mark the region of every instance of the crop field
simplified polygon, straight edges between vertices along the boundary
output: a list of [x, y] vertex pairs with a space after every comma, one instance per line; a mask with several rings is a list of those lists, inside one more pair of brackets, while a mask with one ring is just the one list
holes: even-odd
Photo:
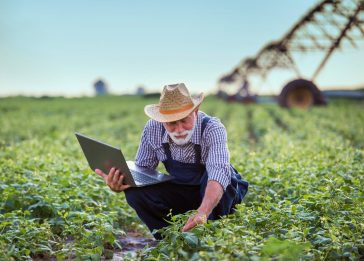
[[[127, 260], [337, 260], [358, 260], [364, 257], [364, 102], [333, 101], [327, 107], [315, 107], [308, 111], [282, 109], [274, 104], [258, 104], [246, 106], [239, 104], [229, 104], [208, 96], [200, 109], [213, 116], [219, 117], [227, 128], [231, 161], [234, 166], [250, 184], [249, 192], [234, 214], [183, 233], [179, 231], [187, 219], [189, 213], [172, 217], [171, 225], [163, 230], [164, 239], [157, 244], [123, 256]], [[143, 110], [145, 104], [157, 103], [157, 100], [131, 96], [66, 99], [62, 98], [37, 99], [20, 97], [0, 99], [0, 260], [100, 260], [111, 259], [123, 250], [122, 238], [132, 231], [149, 238], [150, 234], [127, 203], [123, 193], [115, 193], [109, 190], [102, 179], [90, 169], [74, 135], [76, 131], [121, 148], [127, 160], [134, 160], [144, 125], [148, 119]]]

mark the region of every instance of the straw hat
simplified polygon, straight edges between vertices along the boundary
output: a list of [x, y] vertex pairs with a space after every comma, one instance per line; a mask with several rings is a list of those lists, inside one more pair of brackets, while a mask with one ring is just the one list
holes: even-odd
[[179, 120], [187, 116], [197, 107], [201, 104], [204, 98], [203, 93], [201, 93], [196, 97], [191, 97], [189, 92], [184, 83], [177, 84], [165, 85], [161, 95], [159, 104], [146, 105], [144, 109], [146, 115], [155, 120], [159, 122], [171, 122]]

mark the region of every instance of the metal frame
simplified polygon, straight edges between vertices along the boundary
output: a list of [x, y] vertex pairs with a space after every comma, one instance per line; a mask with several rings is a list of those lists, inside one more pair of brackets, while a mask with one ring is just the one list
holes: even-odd
[[315, 79], [327, 62], [329, 58], [336, 49], [343, 47], [346, 42], [352, 46], [357, 47], [354, 41], [364, 38], [364, 0], [323, 0], [313, 8], [301, 19], [294, 25], [288, 33], [283, 36], [280, 40], [271, 42], [261, 49], [255, 57], [246, 58], [229, 73], [219, 79], [219, 87], [220, 91], [227, 85], [238, 82], [247, 82], [250, 75], [255, 74], [265, 78], [270, 71], [277, 68], [284, 69], [290, 69], [294, 71], [298, 77], [302, 77], [292, 55], [293, 52], [309, 52], [320, 51], [326, 52], [326, 54], [312, 76], [311, 81]]

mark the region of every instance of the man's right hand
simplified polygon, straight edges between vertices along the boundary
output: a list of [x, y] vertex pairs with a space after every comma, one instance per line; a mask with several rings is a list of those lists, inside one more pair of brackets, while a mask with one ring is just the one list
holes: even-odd
[[105, 174], [102, 170], [98, 169], [95, 169], [95, 172], [104, 179], [105, 182], [109, 187], [112, 191], [116, 192], [120, 192], [125, 190], [131, 186], [123, 184], [124, 175], [120, 171], [114, 167], [110, 169], [109, 174]]

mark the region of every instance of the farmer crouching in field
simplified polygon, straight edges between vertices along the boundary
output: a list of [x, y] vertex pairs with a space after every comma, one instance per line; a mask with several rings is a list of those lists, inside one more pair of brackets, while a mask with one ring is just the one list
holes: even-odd
[[[234, 211], [234, 206], [242, 201], [248, 189], [248, 182], [241, 180], [240, 176], [230, 163], [226, 130], [223, 124], [216, 118], [209, 116], [198, 109], [203, 100], [202, 92], [196, 99], [191, 97], [185, 85], [181, 84], [168, 85], [164, 87], [159, 104], [145, 106], [145, 113], [151, 118], [145, 126], [136, 158], [135, 164], [139, 166], [154, 169], [158, 166], [159, 160], [163, 163], [169, 174], [176, 178], [172, 181], [138, 188], [123, 184], [123, 174], [112, 168], [108, 175], [98, 170], [95, 172], [103, 177], [110, 189], [116, 192], [125, 191], [126, 200], [150, 230], [159, 229], [168, 225], [165, 220], [171, 209], [173, 215], [183, 213], [189, 210], [197, 210], [197, 214], [190, 217], [181, 231], [187, 231], [199, 224], [206, 223], [207, 219], [217, 219]], [[156, 232], [155, 237], [160, 240], [160, 235]]]

